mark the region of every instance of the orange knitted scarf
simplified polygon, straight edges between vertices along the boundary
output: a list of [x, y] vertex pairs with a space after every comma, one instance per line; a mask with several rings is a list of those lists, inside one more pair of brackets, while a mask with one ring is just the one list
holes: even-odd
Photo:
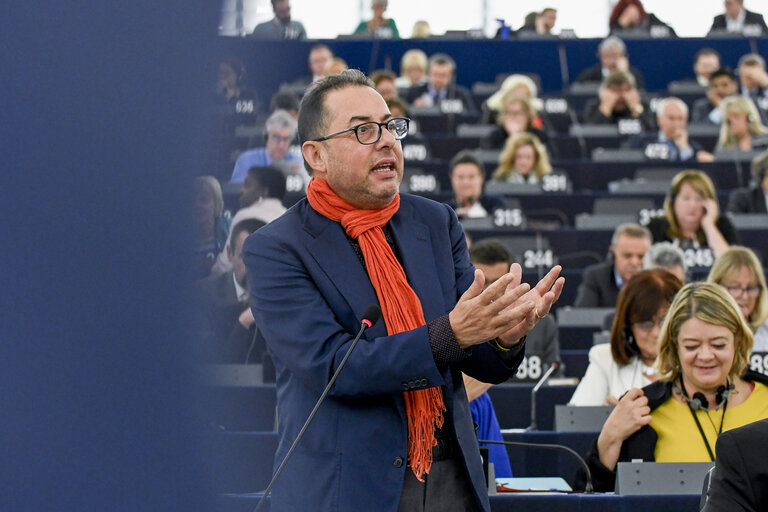
[[[332, 221], [339, 222], [350, 237], [357, 239], [363, 255], [368, 274], [377, 295], [389, 336], [425, 325], [425, 320], [419, 298], [408, 283], [404, 270], [387, 242], [382, 228], [398, 210], [400, 199], [398, 194], [386, 207], [376, 210], [362, 210], [356, 208], [338, 196], [324, 180], [312, 178], [307, 189], [307, 198], [312, 208]], [[409, 458], [412, 469], [417, 478], [423, 482], [423, 474], [429, 473], [432, 463], [432, 447], [436, 444], [435, 427], [440, 428], [443, 424], [445, 408], [440, 386], [404, 392], [408, 420]]]

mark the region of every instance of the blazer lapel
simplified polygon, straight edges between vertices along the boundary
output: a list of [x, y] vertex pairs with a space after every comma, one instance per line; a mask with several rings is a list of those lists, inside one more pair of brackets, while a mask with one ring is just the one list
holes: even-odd
[[420, 298], [424, 315], [427, 321], [436, 318], [444, 313], [440, 280], [435, 268], [430, 232], [427, 226], [414, 218], [410, 204], [401, 201], [400, 211], [391, 219], [390, 224], [403, 264], [409, 284]]
[[[355, 325], [359, 321], [363, 312], [368, 305], [378, 302], [375, 292], [366, 271], [358, 259], [340, 224], [330, 220], [308, 207], [307, 219], [305, 223], [305, 228], [313, 238], [307, 245], [307, 249], [323, 272], [327, 275], [331, 283], [345, 299], [354, 317]], [[387, 334], [382, 321], [372, 327], [367, 337], [382, 336]]]

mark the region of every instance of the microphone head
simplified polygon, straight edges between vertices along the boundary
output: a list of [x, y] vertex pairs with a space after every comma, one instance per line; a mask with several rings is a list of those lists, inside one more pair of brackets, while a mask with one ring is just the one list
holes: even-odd
[[709, 406], [708, 402], [705, 396], [701, 392], [695, 393], [690, 401], [690, 407], [694, 410], [707, 410]]
[[381, 316], [381, 310], [378, 304], [372, 304], [367, 306], [363, 313], [362, 317], [362, 321], [366, 323], [369, 328], [377, 323]]

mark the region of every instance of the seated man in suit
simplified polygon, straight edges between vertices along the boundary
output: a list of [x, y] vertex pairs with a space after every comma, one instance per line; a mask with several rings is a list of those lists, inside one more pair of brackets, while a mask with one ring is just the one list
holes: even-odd
[[250, 37], [268, 39], [306, 40], [307, 36], [306, 31], [302, 23], [291, 18], [291, 9], [290, 0], [271, 0], [272, 7], [275, 15], [273, 19], [262, 23], [256, 26]]
[[711, 48], [703, 48], [694, 55], [694, 67], [693, 65], [696, 83], [702, 87], [708, 87], [710, 84], [711, 77], [714, 72], [721, 68], [721, 56], [717, 51]]
[[768, 418], [725, 432], [719, 436], [716, 445], [716, 464], [707, 494], [707, 502], [701, 512], [757, 512], [766, 510], [768, 506], [768, 452]]
[[709, 87], [706, 94], [707, 98], [700, 98], [695, 101], [693, 105], [692, 120], [695, 123], [706, 123], [720, 125], [724, 119], [723, 113], [720, 107], [723, 100], [727, 97], [738, 94], [739, 90], [739, 86], [736, 76], [730, 68], [726, 67], [717, 70], [710, 75]]
[[197, 291], [201, 310], [199, 315], [201, 336], [204, 347], [206, 362], [221, 363], [240, 363], [260, 361], [265, 347], [253, 347], [255, 323], [249, 304], [245, 265], [242, 258], [242, 248], [246, 238], [266, 223], [256, 219], [246, 219], [237, 223], [232, 230], [232, 243], [226, 248], [232, 264], [232, 271], [220, 274], [214, 274], [197, 282]]
[[724, 0], [725, 13], [714, 17], [710, 32], [725, 32], [742, 34], [750, 36], [758, 36], [768, 34], [768, 28], [762, 15], [758, 13], [746, 10], [743, 4], [743, 0]]
[[455, 84], [456, 65], [454, 60], [448, 55], [441, 52], [430, 57], [428, 69], [428, 79], [427, 83], [414, 86], [409, 89], [406, 95], [406, 101], [414, 106], [435, 106], [440, 107], [442, 111], [453, 113], [476, 111], [476, 107], [469, 91], [465, 87]]
[[768, 151], [761, 154], [753, 160], [751, 168], [755, 181], [750, 187], [737, 189], [733, 190], [729, 196], [727, 211], [732, 213], [743, 214], [768, 213]]
[[628, 71], [634, 78], [637, 89], [645, 90], [645, 85], [643, 76], [639, 69], [629, 64], [625, 43], [619, 37], [611, 36], [601, 42], [598, 47], [599, 63], [581, 72], [577, 77], [575, 82], [584, 83], [601, 83], [610, 74], [615, 71]]
[[660, 101], [657, 110], [657, 123], [659, 128], [658, 133], [644, 136], [634, 137], [629, 146], [642, 147], [648, 159], [661, 160], [673, 162], [712, 162], [715, 157], [694, 140], [690, 140], [687, 129], [688, 117], [688, 108], [685, 102], [676, 97], [669, 97]]
[[634, 224], [628, 223], [618, 226], [613, 235], [611, 245], [609, 249], [611, 256], [607, 261], [589, 266], [584, 271], [583, 277], [578, 289], [574, 307], [593, 308], [601, 308], [616, 307], [619, 291], [628, 280], [643, 268], [643, 259], [652, 242], [651, 234], [647, 228]]
[[649, 108], [642, 101], [635, 83], [635, 78], [628, 72], [618, 70], [610, 73], [603, 81], [599, 90], [599, 98], [589, 100], [584, 106], [584, 124], [617, 124], [623, 120], [636, 119], [640, 125], [640, 131], [646, 132], [653, 130], [653, 120]]

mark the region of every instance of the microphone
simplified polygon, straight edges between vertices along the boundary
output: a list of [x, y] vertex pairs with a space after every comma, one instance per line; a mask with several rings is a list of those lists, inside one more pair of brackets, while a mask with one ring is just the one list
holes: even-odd
[[538, 431], [536, 419], [536, 396], [538, 391], [554, 372], [559, 368], [560, 364], [558, 361], [553, 361], [548, 369], [545, 373], [532, 389], [531, 394], [531, 423], [524, 431]]
[[703, 393], [698, 392], [693, 394], [693, 398], [689, 402], [689, 407], [695, 411], [698, 410], [702, 410], [707, 411], [709, 406], [705, 407], [703, 402], [708, 402], [706, 398]]
[[256, 507], [253, 512], [258, 511], [266, 500], [277, 479], [283, 470], [291, 456], [320, 407], [342, 370], [364, 331], [374, 325], [380, 319], [381, 313], [380, 307], [376, 304], [370, 304], [364, 311], [360, 329], [330, 380], [315, 405], [283, 460], [279, 466]]
[[586, 461], [574, 450], [564, 445], [554, 444], [542, 444], [521, 442], [505, 441], [482, 440], [478, 440], [479, 443], [495, 444], [499, 444], [511, 446], [529, 447], [560, 451], [568, 453], [576, 459], [584, 471], [586, 476], [585, 493], [589, 494], [593, 493], [592, 476]]
[[573, 125], [577, 128], [576, 133], [577, 140], [582, 154], [582, 158], [592, 158], [588, 150], [588, 146], [581, 130], [581, 125], [576, 114], [570, 105], [568, 105], [567, 110], [571, 121]]

